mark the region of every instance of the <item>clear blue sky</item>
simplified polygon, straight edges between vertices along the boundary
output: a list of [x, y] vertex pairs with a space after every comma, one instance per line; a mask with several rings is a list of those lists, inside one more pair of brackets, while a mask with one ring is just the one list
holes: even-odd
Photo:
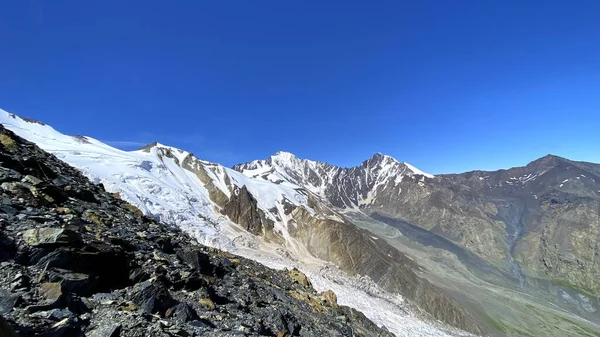
[[199, 157], [228, 165], [267, 156], [279, 150], [344, 166], [354, 166], [379, 151], [433, 173], [502, 168], [523, 164], [548, 153], [600, 163], [600, 0], [500, 1], [157, 1], [5, 0], [0, 3], [0, 108], [49, 123], [62, 132], [87, 135], [130, 149], [155, 140], [192, 151]]

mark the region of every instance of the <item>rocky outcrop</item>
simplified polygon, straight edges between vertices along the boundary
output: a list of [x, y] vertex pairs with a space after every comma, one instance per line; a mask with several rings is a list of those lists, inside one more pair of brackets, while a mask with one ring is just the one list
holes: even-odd
[[[73, 168], [0, 127], [0, 283], [0, 336], [11, 336], [83, 336], [105, 337], [130, 336], [227, 336], [234, 335], [257, 336], [332, 336], [347, 335], [350, 330], [353, 336], [391, 336], [354, 310], [338, 305], [331, 293], [319, 294], [298, 274], [272, 270], [252, 261], [199, 245], [177, 229], [163, 225], [127, 207], [125, 202], [104, 191], [102, 185], [94, 185]], [[69, 196], [67, 189], [82, 191]]]
[[228, 201], [224, 206], [222, 210], [223, 214], [229, 217], [234, 222], [243, 226], [249, 232], [256, 235], [265, 235], [270, 232], [271, 232], [274, 226], [273, 221], [266, 218], [263, 211], [258, 207], [256, 199], [252, 195], [247, 189], [245, 185], [241, 188], [236, 188]]
[[[213, 180], [207, 171], [212, 170], [217, 171], [216, 174], [223, 174], [223, 172], [218, 172], [223, 169], [218, 165], [207, 163], [199, 163], [199, 160], [192, 155], [189, 155], [183, 160], [182, 167], [191, 172], [195, 173], [197, 178], [203, 183], [205, 188], [208, 190], [210, 199], [218, 205], [222, 205], [228, 201], [228, 196], [215, 185]], [[225, 175], [224, 184], [229, 188], [231, 188], [231, 183], [228, 176]]]

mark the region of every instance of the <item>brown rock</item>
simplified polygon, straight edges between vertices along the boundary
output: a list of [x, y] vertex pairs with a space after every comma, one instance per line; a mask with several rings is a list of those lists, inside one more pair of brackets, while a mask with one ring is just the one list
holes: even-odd
[[295, 281], [304, 287], [311, 287], [312, 285], [310, 281], [306, 275], [294, 267], [289, 273], [290, 277]]
[[328, 290], [321, 293], [320, 294], [322, 300], [324, 301], [326, 305], [329, 305], [333, 307], [337, 307], [337, 297], [335, 293], [332, 290]]
[[274, 225], [272, 221], [266, 218], [264, 213], [258, 206], [258, 202], [247, 189], [245, 185], [243, 187], [235, 192], [224, 206], [222, 210], [222, 213], [230, 218], [234, 222], [239, 224], [252, 234], [259, 235], [264, 235], [266, 231], [271, 231]]
[[39, 293], [40, 296], [46, 299], [54, 302], [55, 301], [59, 300], [63, 293], [62, 292], [61, 284], [56, 282], [50, 282], [48, 283], [44, 283], [40, 284]]
[[199, 300], [199, 302], [202, 306], [208, 310], [214, 310], [216, 306], [212, 300], [208, 298], [203, 298]]
[[134, 214], [141, 217], [142, 216], [144, 215], [142, 211], [137, 207], [133, 205], [129, 204], [125, 204], [124, 207]]

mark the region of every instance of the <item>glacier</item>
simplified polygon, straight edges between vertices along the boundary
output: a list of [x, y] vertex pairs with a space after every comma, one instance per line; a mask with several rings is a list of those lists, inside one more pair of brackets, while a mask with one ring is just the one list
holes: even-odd
[[[333, 290], [337, 295], [339, 304], [352, 307], [362, 312], [375, 323], [388, 329], [397, 336], [469, 336], [469, 334], [435, 322], [422, 320], [404, 301], [401, 296], [383, 291], [367, 277], [349, 276], [330, 263], [317, 259], [290, 236], [284, 223], [283, 203], [288, 202], [314, 213], [308, 202], [306, 190], [292, 183], [290, 177], [281, 178], [286, 172], [258, 162], [242, 173], [230, 168], [196, 158], [192, 153], [158, 143], [140, 150], [132, 151], [119, 150], [91, 137], [64, 135], [45, 123], [19, 117], [0, 109], [0, 123], [23, 138], [35, 143], [41, 148], [80, 170], [94, 183], [103, 184], [107, 192], [116, 193], [124, 200], [136, 206], [145, 214], [156, 218], [166, 224], [179, 227], [194, 237], [202, 244], [229, 251], [255, 260], [270, 267], [279, 269], [296, 267], [304, 272], [310, 279], [317, 291]], [[282, 245], [266, 241], [247, 232], [220, 213], [220, 207], [211, 200], [206, 184], [199, 179], [196, 174], [182, 165], [185, 160], [191, 161], [192, 165], [202, 166], [210, 178], [212, 184], [228, 197], [243, 185], [256, 198], [259, 206], [275, 224], [275, 229], [283, 234], [286, 242]], [[280, 152], [275, 160], [290, 162], [298, 159], [292, 154]], [[314, 185], [309, 192], [318, 195], [322, 191], [321, 186]], [[414, 173], [430, 176], [413, 167], [408, 166]], [[316, 167], [315, 161], [308, 164]]]

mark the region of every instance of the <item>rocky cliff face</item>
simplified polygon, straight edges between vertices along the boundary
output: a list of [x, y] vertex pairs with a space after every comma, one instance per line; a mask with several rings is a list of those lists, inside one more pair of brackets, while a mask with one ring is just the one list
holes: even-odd
[[233, 335], [262, 336], [387, 336], [391, 335], [374, 325], [361, 314], [351, 309], [337, 305], [335, 295], [330, 292], [319, 294], [313, 290], [308, 279], [298, 271], [275, 271], [248, 260], [199, 245], [180, 231], [142, 215], [138, 209], [104, 191], [102, 185], [93, 184], [74, 169], [0, 126], [0, 336], [85, 336], [105, 337], [128, 336], [229, 336]]
[[233, 194], [225, 204], [222, 211], [226, 215], [235, 223], [243, 225], [246, 230], [253, 234], [258, 235], [265, 236], [274, 229], [273, 222], [265, 217], [264, 213], [259, 208], [255, 199], [245, 186], [240, 189], [235, 189]]
[[357, 209], [364, 213], [406, 221], [450, 240], [506, 270], [523, 284], [526, 273], [577, 289], [596, 296], [600, 295], [598, 279], [600, 266], [597, 262], [599, 251], [598, 223], [600, 204], [600, 165], [573, 161], [550, 155], [539, 159], [526, 166], [492, 172], [477, 171], [460, 174], [433, 176], [425, 174], [404, 163], [399, 162], [390, 157], [378, 154], [354, 168], [341, 168], [322, 163], [299, 159], [289, 154], [277, 154], [269, 159], [234, 166], [236, 170], [271, 181], [291, 181], [312, 191], [337, 208], [346, 209]]
[[[311, 213], [304, 208], [287, 204], [285, 210], [288, 218], [289, 234], [307, 248], [310, 253], [319, 258], [333, 263], [351, 275], [366, 275], [385, 290], [402, 295], [434, 318], [456, 327], [476, 333], [481, 333], [483, 324], [477, 321], [446, 294], [423, 278], [416, 275], [419, 266], [387, 243], [371, 235], [368, 231], [360, 229], [348, 222], [331, 220]], [[264, 228], [265, 218], [257, 206], [256, 200], [243, 188], [235, 192], [223, 208], [223, 213], [248, 230], [268, 238], [276, 237], [272, 226]]]

